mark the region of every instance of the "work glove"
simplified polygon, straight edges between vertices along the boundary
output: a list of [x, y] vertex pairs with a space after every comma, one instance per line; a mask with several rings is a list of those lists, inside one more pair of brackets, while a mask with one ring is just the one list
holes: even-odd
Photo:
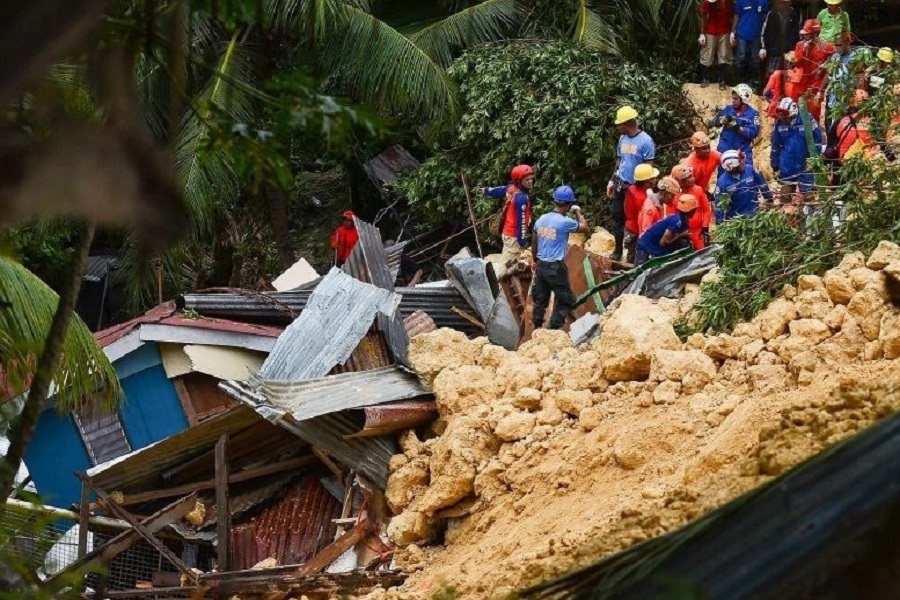
[[581, 212], [581, 210], [580, 206], [576, 205], [572, 205], [570, 208], [570, 213], [577, 214]]
[[709, 228], [703, 228], [701, 231], [701, 238], [704, 244], [704, 246], [709, 246], [711, 243], [711, 239], [710, 235]]
[[765, 49], [761, 49], [759, 52], [759, 57], [762, 61], [766, 60], [767, 56], [767, 52]]
[[734, 32], [733, 31], [730, 35], [729, 39], [731, 47], [735, 47], [737, 44], [737, 40], [736, 36]]
[[701, 47], [705, 46], [707, 42], [707, 39], [705, 34], [701, 33], [698, 38], [698, 42]]
[[711, 127], [721, 127], [723, 123], [723, 116], [718, 114], [715, 116], [709, 121], [708, 126]]
[[615, 187], [613, 180], [609, 181], [607, 186], [606, 191], [607, 198], [612, 199], [613, 195], [614, 195]]

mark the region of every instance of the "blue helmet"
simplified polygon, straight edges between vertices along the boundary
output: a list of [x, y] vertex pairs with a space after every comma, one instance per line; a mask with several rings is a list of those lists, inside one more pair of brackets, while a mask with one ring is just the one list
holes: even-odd
[[564, 185], [556, 188], [553, 193], [553, 201], [559, 204], [570, 203], [574, 203], [576, 199], [574, 191], [570, 186]]

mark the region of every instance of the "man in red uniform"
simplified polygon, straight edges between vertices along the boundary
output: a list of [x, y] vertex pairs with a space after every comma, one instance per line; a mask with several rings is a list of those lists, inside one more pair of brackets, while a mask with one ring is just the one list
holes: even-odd
[[681, 189], [677, 181], [668, 175], [658, 180], [656, 193], [649, 191], [638, 219], [638, 227], [639, 235], [643, 235], [653, 224], [677, 212], [674, 203], [675, 197], [681, 193]]
[[501, 260], [502, 265], [497, 274], [502, 275], [509, 263], [518, 259], [524, 249], [528, 247], [528, 239], [532, 224], [532, 191], [535, 179], [534, 169], [529, 165], [521, 164], [516, 166], [511, 170], [510, 177], [511, 182], [506, 186], [502, 186], [491, 188], [483, 188], [482, 193], [486, 196], [506, 200], [500, 222], [500, 233], [503, 245]]
[[635, 182], [626, 189], [624, 206], [625, 218], [625, 233], [623, 246], [626, 251], [627, 260], [634, 260], [637, 241], [639, 233], [639, 216], [650, 189], [656, 184], [660, 171], [647, 162], [637, 165], [634, 171]]
[[820, 121], [824, 83], [827, 74], [824, 65], [826, 61], [835, 51], [834, 45], [823, 41], [818, 37], [821, 27], [820, 21], [813, 19], [809, 19], [804, 22], [801, 32], [801, 39], [795, 47], [794, 51], [798, 67], [802, 70], [803, 76], [800, 89], [805, 91], [807, 99], [807, 107], [810, 113], [816, 120]]
[[359, 235], [354, 223], [354, 213], [348, 209], [342, 214], [343, 219], [342, 224], [335, 229], [332, 234], [330, 240], [330, 248], [335, 251], [335, 262], [336, 266], [340, 267], [345, 263], [359, 239]]
[[776, 108], [783, 97], [789, 97], [795, 102], [799, 102], [799, 98], [802, 92], [803, 73], [796, 63], [796, 56], [793, 50], [784, 55], [782, 68], [777, 70], [772, 73], [764, 90], [763, 95], [769, 103], [767, 107], [767, 113], [771, 118], [776, 119]]
[[700, 0], [699, 10], [700, 16], [700, 29], [701, 33], [698, 40], [700, 47], [700, 68], [702, 80], [701, 86], [706, 88], [711, 77], [718, 77], [719, 89], [726, 89], [725, 78], [728, 67], [732, 62], [732, 48], [730, 40], [734, 15], [734, 0]]
[[706, 193], [695, 181], [692, 168], [684, 164], [679, 164], [672, 168], [671, 175], [678, 182], [682, 191], [682, 195], [689, 194], [697, 200], [697, 210], [692, 214], [689, 226], [691, 233], [691, 241], [695, 250], [699, 250], [709, 245], [709, 230], [712, 213], [711, 205]]
[[690, 143], [693, 150], [681, 163], [689, 167], [693, 170], [693, 175], [696, 185], [700, 186], [704, 191], [708, 191], [712, 175], [718, 170], [721, 157], [721, 153], [716, 150], [712, 150], [709, 136], [705, 132], [697, 131], [690, 137]]

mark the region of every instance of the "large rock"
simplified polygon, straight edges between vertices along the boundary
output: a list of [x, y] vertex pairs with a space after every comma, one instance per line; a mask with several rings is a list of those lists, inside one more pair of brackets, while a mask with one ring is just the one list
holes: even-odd
[[816, 319], [820, 320], [824, 319], [833, 308], [834, 305], [827, 293], [824, 284], [821, 288], [813, 289], [809, 289], [798, 294], [794, 301], [795, 308], [799, 317], [805, 319]]
[[882, 319], [879, 338], [882, 343], [883, 358], [887, 359], [893, 359], [900, 358], [900, 319], [892, 313], [885, 313]]
[[567, 413], [576, 417], [580, 415], [581, 411], [593, 405], [593, 393], [589, 390], [582, 390], [560, 389], [556, 395], [556, 404], [559, 409]]
[[716, 366], [713, 360], [703, 352], [699, 350], [656, 350], [651, 364], [650, 379], [657, 381], [669, 380], [682, 382], [691, 375], [696, 374], [710, 382], [716, 375]]
[[584, 245], [584, 249], [595, 254], [603, 256], [608, 255], [613, 253], [615, 249], [615, 240], [614, 235], [602, 228], [597, 227], [594, 232]]
[[821, 342], [832, 336], [831, 329], [822, 320], [805, 318], [792, 321], [789, 325], [789, 329], [792, 336], [797, 336], [809, 339], [814, 344]]
[[674, 331], [670, 317], [663, 313], [655, 303], [645, 297], [632, 295], [620, 296], [618, 307], [605, 322], [601, 336], [592, 342], [592, 347], [598, 353], [606, 379], [612, 382], [644, 380], [649, 376], [651, 363], [654, 352], [661, 349], [680, 349], [681, 343]]
[[532, 432], [536, 423], [536, 418], [534, 414], [526, 412], [514, 412], [501, 419], [498, 423], [494, 431], [495, 435], [502, 441], [507, 442], [513, 442], [524, 438]]
[[789, 323], [798, 316], [797, 309], [792, 302], [783, 298], [776, 298], [751, 321], [759, 327], [760, 336], [767, 341], [784, 333]]
[[788, 370], [784, 365], [756, 365], [748, 368], [753, 389], [757, 392], [763, 394], [777, 393], [789, 390], [796, 387], [795, 382]]
[[541, 407], [542, 393], [540, 389], [524, 387], [518, 390], [511, 403], [517, 408], [528, 410], [536, 410]]
[[428, 462], [424, 455], [409, 461], [391, 474], [385, 493], [385, 498], [390, 508], [396, 515], [408, 507], [412, 500], [423, 492], [428, 484], [429, 479]]
[[892, 242], [883, 240], [878, 245], [866, 262], [866, 267], [873, 270], [881, 270], [889, 264], [894, 261], [900, 260], [900, 246]]
[[392, 518], [387, 529], [387, 533], [392, 542], [399, 546], [406, 546], [410, 544], [430, 541], [434, 537], [435, 533], [433, 520], [422, 513], [418, 511], [406, 511]]
[[464, 412], [476, 406], [489, 406], [504, 393], [505, 383], [502, 379], [498, 378], [494, 369], [483, 367], [465, 365], [460, 367], [446, 368], [435, 378], [432, 387], [440, 415], [446, 418], [452, 415]]
[[738, 358], [741, 349], [744, 345], [750, 342], [752, 338], [745, 336], [733, 336], [724, 334], [707, 338], [703, 350], [711, 358], [717, 360], [723, 360]]
[[449, 366], [474, 365], [479, 352], [473, 351], [476, 349], [467, 337], [461, 332], [445, 328], [416, 336], [410, 341], [408, 354], [410, 364], [425, 381], [430, 385], [438, 374], [445, 368]]
[[855, 294], [848, 305], [848, 313], [854, 317], [859, 324], [864, 334], [869, 341], [878, 339], [881, 325], [881, 320], [885, 306], [884, 298], [876, 286], [867, 286]]
[[826, 272], [823, 278], [824, 285], [829, 298], [833, 303], [845, 305], [849, 303], [856, 291], [852, 280], [847, 272], [841, 269], [835, 268]]
[[863, 268], [854, 269], [848, 274], [856, 291], [859, 291], [870, 285], [882, 283], [883, 277], [881, 272], [862, 267]]

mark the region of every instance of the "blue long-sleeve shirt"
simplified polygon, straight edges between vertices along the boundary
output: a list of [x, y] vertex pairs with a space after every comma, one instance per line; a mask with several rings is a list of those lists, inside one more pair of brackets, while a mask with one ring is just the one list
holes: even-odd
[[[774, 199], [766, 181], [760, 173], [754, 169], [752, 165], [746, 164], [743, 172], [736, 174], [724, 171], [718, 178], [715, 193], [717, 207], [716, 211], [716, 221], [718, 222], [739, 216], [755, 213], [758, 207], [758, 200], [760, 193], [769, 203]], [[726, 211], [718, 208], [721, 204], [721, 198], [722, 194], [729, 194], [730, 202]]]
[[760, 120], [758, 111], [748, 105], [743, 104], [740, 113], [730, 104], [721, 109], [716, 115], [715, 119], [730, 117], [736, 121], [737, 127], [723, 128], [720, 137], [717, 150], [723, 152], [734, 149], [743, 151], [748, 165], [752, 164], [752, 145], [760, 130]]
[[[778, 172], [781, 178], [792, 177], [806, 171], [806, 162], [809, 157], [809, 150], [807, 146], [804, 126], [801, 119], [798, 115], [787, 125], [778, 120], [772, 132], [770, 162], [773, 171]], [[818, 147], [822, 142], [821, 130], [816, 122], [811, 119], [813, 141]]]
[[504, 209], [501, 234], [510, 237], [515, 237], [522, 248], [528, 246], [528, 234], [531, 224], [531, 214], [529, 197], [526, 193], [511, 185], [484, 188], [483, 193], [487, 196], [499, 199], [507, 199], [507, 204]]

